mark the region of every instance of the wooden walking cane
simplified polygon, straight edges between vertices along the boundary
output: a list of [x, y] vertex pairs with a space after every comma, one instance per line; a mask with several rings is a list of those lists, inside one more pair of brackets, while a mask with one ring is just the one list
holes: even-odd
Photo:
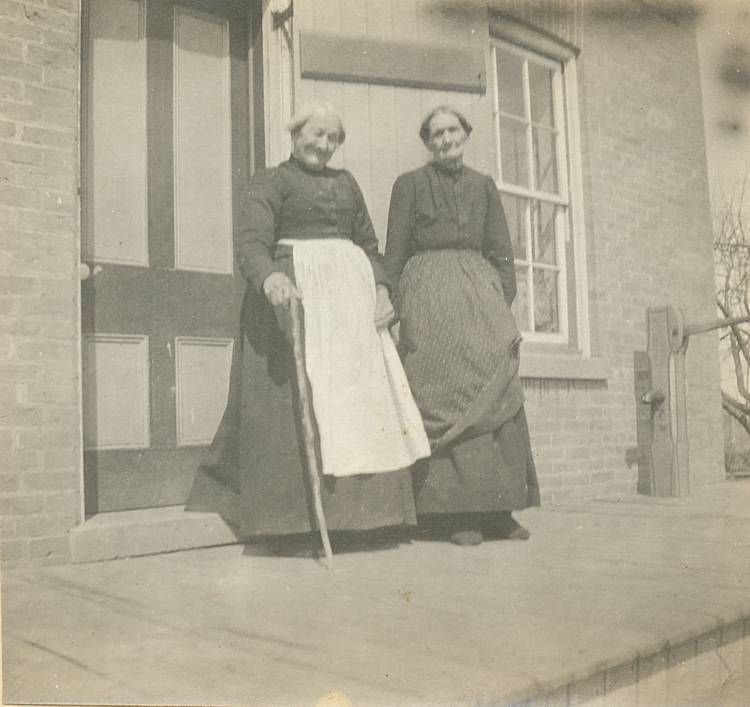
[[329, 571], [333, 569], [332, 561], [333, 557], [325, 516], [323, 510], [316, 450], [315, 428], [313, 422], [313, 413], [310, 399], [308, 395], [308, 382], [304, 360], [299, 299], [292, 297], [289, 304], [296, 375], [298, 387], [305, 449], [307, 460], [307, 468], [312, 490], [316, 517], [326, 557], [326, 564]]

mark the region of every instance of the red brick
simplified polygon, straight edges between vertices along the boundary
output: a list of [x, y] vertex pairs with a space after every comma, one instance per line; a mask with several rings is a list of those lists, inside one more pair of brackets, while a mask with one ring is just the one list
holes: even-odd
[[33, 104], [37, 106], [48, 106], [60, 108], [65, 108], [72, 112], [75, 109], [77, 97], [75, 92], [57, 88], [44, 88], [28, 86], [25, 92], [25, 98]]
[[23, 86], [20, 82], [8, 79], [0, 78], [0, 95], [10, 100], [15, 100], [21, 97], [23, 90]]
[[20, 211], [20, 225], [22, 229], [34, 232], [71, 234], [74, 224], [73, 216], [66, 214], [57, 214], [33, 210], [25, 209]]
[[0, 138], [13, 138], [16, 134], [16, 125], [12, 122], [0, 120]]
[[[41, 41], [43, 34], [42, 30], [28, 23], [0, 16], [0, 33], [10, 37], [32, 41]], [[0, 5], [0, 14], [2, 14], [2, 8]]]
[[42, 192], [40, 204], [41, 208], [46, 211], [70, 213], [76, 211], [79, 205], [79, 200], [77, 196], [65, 192], [46, 190]]
[[70, 514], [60, 513], [49, 513], [41, 516], [30, 516], [16, 519], [15, 537], [36, 538], [40, 538], [46, 536], [54, 536], [58, 537], [63, 536], [77, 524]]
[[72, 91], [76, 91], [79, 84], [79, 75], [77, 70], [67, 70], [59, 68], [55, 66], [46, 66], [44, 69], [43, 79], [45, 86], [55, 87]]
[[23, 42], [17, 39], [13, 39], [6, 36], [0, 42], [0, 57], [10, 58], [11, 59], [21, 61], [23, 60]]
[[13, 450], [4, 450], [3, 471], [8, 472], [19, 472], [40, 469], [41, 461], [41, 457], [39, 453], [35, 451]]
[[28, 549], [29, 557], [33, 559], [37, 558], [52, 562], [61, 562], [69, 559], [69, 543], [67, 537], [49, 537], [30, 540], [28, 544]]
[[4, 516], [0, 518], [0, 540], [5, 541], [18, 538], [19, 536], [17, 529], [17, 520], [13, 517]]
[[18, 445], [21, 450], [37, 450], [42, 451], [56, 449], [67, 449], [74, 445], [75, 441], [71, 439], [70, 433], [65, 430], [20, 430], [18, 436]]
[[16, 492], [20, 489], [21, 479], [18, 474], [6, 472], [2, 472], [0, 475], [0, 493], [4, 494]]
[[42, 380], [45, 368], [40, 365], [23, 362], [4, 362], [0, 361], [0, 381], [11, 381], [15, 383], [23, 383], [34, 382]]
[[74, 312], [74, 305], [72, 301], [66, 301], [62, 299], [51, 297], [45, 294], [37, 297], [29, 297], [21, 299], [18, 304], [18, 311], [21, 316], [40, 317], [62, 319], [66, 321], [71, 321], [71, 316]]
[[29, 127], [24, 127], [22, 135], [23, 141], [52, 147], [66, 148], [71, 146], [73, 139], [71, 133], [41, 128]]
[[[72, 168], [60, 167], [49, 160], [49, 156], [54, 153], [47, 152], [43, 157], [42, 166], [30, 165], [19, 165], [16, 170], [15, 179], [16, 186], [23, 186], [41, 189], [47, 188], [52, 190], [74, 192], [76, 181]], [[65, 157], [70, 163], [70, 157]]]
[[[15, 434], [13, 430], [0, 430], [0, 454], [3, 454], [14, 446], [15, 442]], [[0, 466], [0, 471], [4, 471], [4, 468]]]
[[54, 9], [48, 9], [25, 2], [24, 5], [24, 14], [26, 18], [36, 26], [53, 28], [71, 33], [75, 32], [77, 28], [77, 22], [76, 17], [68, 12], [61, 12]]
[[73, 52], [68, 50], [50, 49], [43, 45], [28, 45], [26, 53], [26, 60], [29, 64], [45, 66], [51, 65], [60, 68], [76, 68], [78, 61], [78, 56]]
[[44, 108], [42, 121], [43, 125], [60, 128], [75, 128], [76, 122], [75, 104], [73, 101], [72, 105], [64, 107], [48, 107]]
[[15, 335], [23, 337], [44, 338], [46, 340], [69, 341], [71, 332], [71, 324], [69, 320], [29, 319], [16, 318], [18, 319], [7, 327], [8, 332]]
[[0, 411], [0, 427], [6, 428], [8, 427], [16, 429], [31, 428], [38, 427], [42, 421], [42, 411], [38, 408], [28, 407], [24, 407], [16, 405], [7, 407]]
[[22, 189], [9, 186], [4, 186], [0, 185], [0, 204], [5, 204], [25, 207], [26, 208], [38, 208], [40, 202], [39, 193], [32, 189]]
[[72, 13], [77, 13], [78, 9], [80, 6], [80, 0], [48, 0], [48, 5], [51, 7], [56, 8]]
[[73, 343], [70, 341], [50, 341], [46, 339], [20, 339], [16, 344], [16, 355], [21, 360], [60, 360], [71, 359], [73, 352]]
[[[57, 450], [53, 452], [44, 452], [42, 465], [44, 469], [50, 471], [58, 469], [68, 470], [71, 469], [78, 469], [81, 461], [81, 453], [79, 448], [73, 449]], [[76, 415], [76, 426], [80, 425], [77, 413]], [[78, 474], [76, 470], [76, 479], [78, 479]], [[78, 481], [75, 484], [77, 487]]]
[[75, 389], [72, 381], [67, 381], [54, 384], [28, 384], [27, 400], [29, 404], [54, 405], [59, 405], [64, 404], [70, 401], [75, 393]]
[[42, 163], [42, 158], [43, 152], [41, 148], [22, 145], [18, 145], [5, 142], [0, 142], [0, 160], [7, 160], [12, 162], [21, 164], [38, 165]]
[[11, 540], [0, 543], [0, 560], [3, 564], [23, 559], [27, 555], [28, 547], [28, 541], [24, 539], [17, 540]]
[[32, 82], [41, 83], [43, 76], [43, 72], [41, 67], [28, 65], [24, 62], [20, 62], [7, 59], [0, 58], [0, 76], [6, 78], [14, 78]]
[[44, 494], [44, 504], [43, 508], [45, 513], [57, 513], [64, 512], [69, 514], [73, 518], [77, 518], [80, 512], [80, 495], [78, 491], [78, 485], [76, 482], [74, 490], [61, 490]]
[[63, 407], [59, 408], [51, 408], [43, 410], [43, 421], [46, 426], [54, 428], [68, 428], [72, 435], [76, 433], [79, 427], [78, 411], [78, 407]]
[[13, 381], [7, 381], [3, 382], [0, 378], [0, 416], [2, 413], [2, 409], [15, 404], [19, 403], [19, 386]]
[[22, 19], [24, 19], [24, 11], [23, 4], [18, 0], [0, 0], [0, 16], [12, 17]]
[[12, 515], [24, 515], [32, 513], [37, 513], [43, 510], [43, 497], [40, 495], [26, 495], [22, 496], [10, 496], [0, 497], [0, 515], [5, 514]]
[[34, 278], [21, 276], [4, 276], [2, 283], [2, 289], [5, 294], [27, 294], [34, 291], [36, 282]]

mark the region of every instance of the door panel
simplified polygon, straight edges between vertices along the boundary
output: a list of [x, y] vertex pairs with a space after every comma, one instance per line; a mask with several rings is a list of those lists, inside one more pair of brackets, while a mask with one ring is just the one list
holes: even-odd
[[231, 155], [229, 24], [227, 20], [195, 13], [183, 8], [175, 8], [174, 88], [175, 244], [175, 268], [224, 273], [232, 273]]
[[147, 183], [146, 146], [147, 72], [145, 5], [143, 0], [101, 0], [91, 4], [88, 16], [89, 35], [92, 40], [89, 45], [89, 94], [97, 99], [91, 103], [87, 116], [86, 178], [89, 185], [82, 252], [83, 259], [142, 265], [148, 264]]
[[246, 191], [250, 164], [250, 72], [248, 62], [250, 27], [259, 10], [243, 0], [88, 0], [84, 26], [88, 39], [84, 56], [84, 256], [95, 275], [82, 283], [82, 307], [85, 452], [84, 456], [86, 513], [179, 504], [185, 502], [193, 475], [220, 420], [226, 398], [233, 340], [237, 330], [239, 297], [243, 286], [233, 271], [232, 243], [241, 195]]

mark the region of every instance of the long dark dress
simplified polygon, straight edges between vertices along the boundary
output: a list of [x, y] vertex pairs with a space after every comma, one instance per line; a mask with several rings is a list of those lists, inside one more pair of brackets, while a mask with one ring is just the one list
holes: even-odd
[[[373, 228], [360, 189], [349, 172], [327, 168], [319, 172], [308, 170], [293, 158], [277, 167], [260, 173], [252, 179], [243, 220], [245, 227], [237, 243], [237, 261], [247, 284], [241, 312], [239, 342], [233, 362], [227, 408], [206, 459], [197, 472], [186, 509], [218, 512], [244, 536], [277, 535], [308, 532], [316, 528], [307, 487], [292, 351], [287, 333], [286, 308], [271, 306], [262, 292], [262, 283], [271, 272], [283, 272], [295, 280], [290, 247], [275, 244], [282, 238], [305, 239], [348, 238], [364, 250], [372, 265], [376, 283], [387, 283]], [[360, 530], [399, 525], [414, 525], [416, 519], [411, 480], [407, 469], [387, 473], [340, 478], [321, 476], [323, 505], [330, 530]]]
[[518, 373], [520, 336], [509, 308], [516, 291], [512, 249], [507, 223], [493, 179], [466, 167], [454, 171], [432, 164], [398, 177], [392, 190], [384, 268], [397, 295], [396, 304], [400, 320], [400, 349], [409, 383], [423, 419], [433, 452], [431, 459], [415, 464], [414, 478], [418, 514], [456, 514], [519, 510], [539, 503], [539, 489], [529, 441], [523, 393]]

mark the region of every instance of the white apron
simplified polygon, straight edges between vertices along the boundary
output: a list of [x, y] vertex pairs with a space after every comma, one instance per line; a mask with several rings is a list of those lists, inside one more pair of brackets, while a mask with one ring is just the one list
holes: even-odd
[[418, 459], [430, 455], [429, 443], [397, 352], [387, 328], [379, 330], [374, 325], [376, 290], [371, 265], [363, 250], [350, 241], [343, 239], [318, 239], [302, 240], [282, 239], [280, 243], [292, 247], [296, 284], [302, 295], [305, 336], [305, 364], [312, 392], [312, 403], [319, 433], [323, 474], [335, 476], [348, 476], [392, 471], [408, 467]]

